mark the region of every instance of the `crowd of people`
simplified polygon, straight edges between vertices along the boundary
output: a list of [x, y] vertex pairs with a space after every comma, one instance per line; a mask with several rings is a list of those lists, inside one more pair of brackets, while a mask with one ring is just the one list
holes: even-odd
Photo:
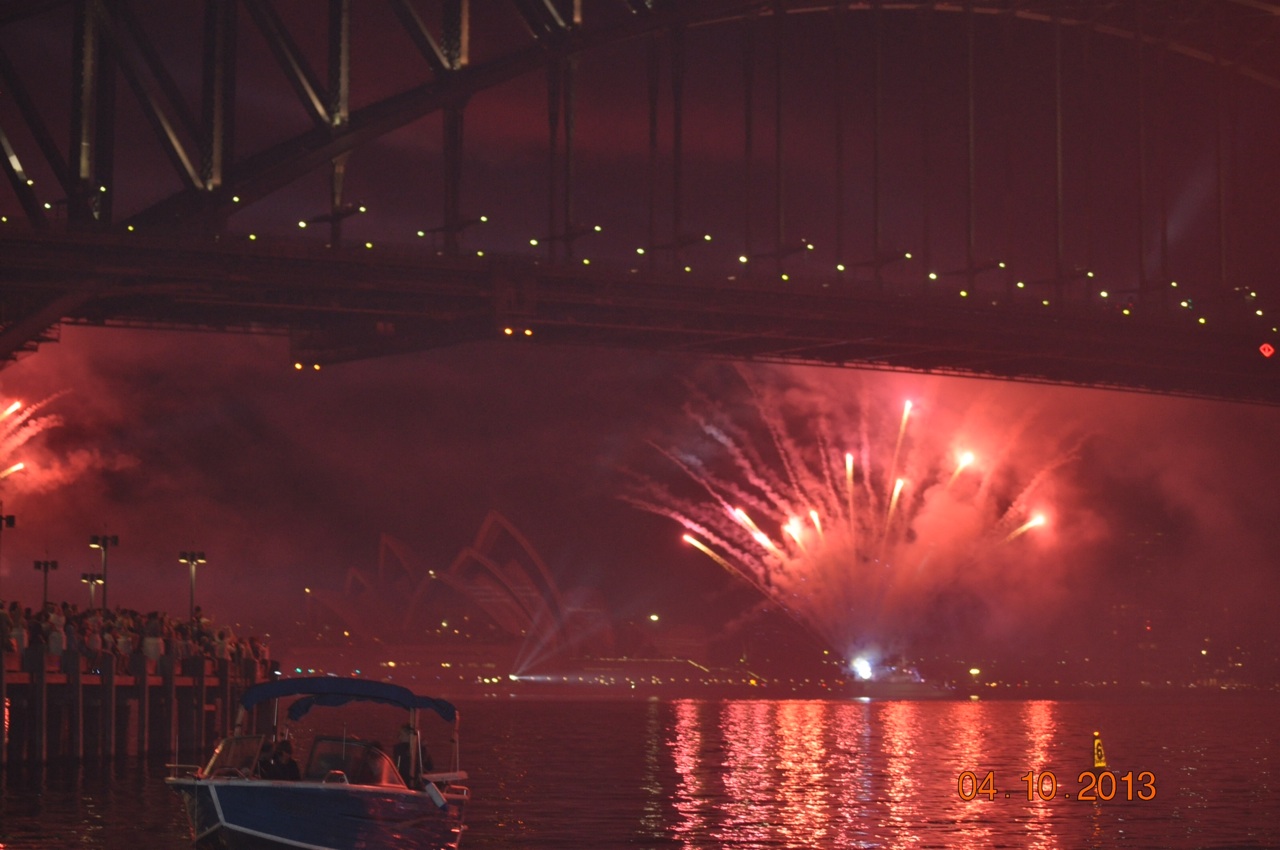
[[48, 667], [65, 666], [68, 658], [78, 659], [83, 672], [100, 673], [108, 667], [122, 674], [131, 672], [131, 660], [140, 655], [153, 669], [161, 657], [175, 658], [175, 664], [184, 669], [192, 663], [189, 659], [228, 660], [235, 671], [253, 670], [259, 677], [270, 673], [271, 663], [268, 646], [255, 636], [237, 637], [229, 626], [217, 625], [197, 607], [190, 618], [176, 618], [155, 610], [145, 614], [129, 609], [78, 608], [73, 602], [48, 602], [41, 608], [24, 607], [19, 601], [0, 602], [0, 651], [25, 659], [34, 648], [42, 648]]

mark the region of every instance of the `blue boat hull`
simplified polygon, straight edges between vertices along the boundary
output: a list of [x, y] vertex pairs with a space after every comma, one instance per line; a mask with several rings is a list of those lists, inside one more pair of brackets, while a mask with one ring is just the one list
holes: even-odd
[[419, 848], [426, 850], [453, 850], [458, 847], [461, 832], [465, 794], [446, 794], [444, 807], [439, 807], [429, 794], [406, 789], [311, 782], [278, 782], [250, 779], [201, 779], [190, 777], [165, 780], [182, 798], [192, 827], [195, 846], [201, 850], [260, 850], [282, 848], [293, 850], [381, 850], [385, 848]]

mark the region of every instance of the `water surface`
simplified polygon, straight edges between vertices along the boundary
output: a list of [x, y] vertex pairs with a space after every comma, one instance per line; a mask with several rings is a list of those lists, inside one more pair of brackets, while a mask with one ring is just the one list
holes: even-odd
[[[1211, 848], [1280, 848], [1280, 743], [1275, 728], [1280, 701], [1227, 698], [1171, 701], [899, 702], [747, 701], [606, 702], [488, 701], [462, 704], [462, 764], [471, 774], [473, 801], [464, 847], [473, 850], [532, 848], [762, 848]], [[7, 770], [0, 796], [0, 843], [5, 848], [182, 848], [190, 841], [179, 803], [162, 784], [163, 766], [154, 762]], [[1093, 730], [1102, 732], [1110, 769], [1118, 779], [1132, 771], [1131, 797], [1121, 780], [1112, 800], [1081, 801], [1079, 773], [1089, 766]], [[967, 771], [996, 792], [994, 796], [956, 782]], [[1028, 802], [1025, 775], [1031, 772], [1039, 785]], [[1150, 772], [1150, 784], [1136, 781], [1142, 771]]]

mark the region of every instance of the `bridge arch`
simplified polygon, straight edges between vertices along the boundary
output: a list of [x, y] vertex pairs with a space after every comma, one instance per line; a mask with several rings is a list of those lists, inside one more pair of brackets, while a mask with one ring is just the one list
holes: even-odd
[[[0, 212], [46, 229], [71, 258], [52, 273], [41, 246], [7, 271], [4, 353], [28, 346], [59, 321], [253, 328], [293, 334], [299, 363], [338, 359], [378, 347], [406, 350], [492, 333], [533, 331], [550, 275], [573, 303], [553, 323], [607, 329], [618, 321], [585, 316], [581, 301], [599, 304], [641, 280], [662, 300], [689, 282], [709, 293], [747, 285], [767, 312], [811, 292], [913, 300], [892, 324], [913, 323], [915, 307], [950, 303], [958, 320], [978, 309], [1091, 310], [1109, 320], [1138, 313], [1192, 333], [1196, 322], [1241, 328], [1241, 357], [1272, 341], [1280, 247], [1267, 233], [1280, 210], [1269, 140], [1280, 134], [1276, 3], [1233, 0], [1209, 4], [1178, 0], [897, 2], [510, 0], [471, 14], [466, 0], [392, 0], [380, 7], [332, 0], [325, 25], [316, 27], [313, 5], [274, 0], [227, 0], [202, 17], [168, 3], [74, 1], [14, 4], [0, 18], [0, 77], [15, 96], [0, 106], [9, 188]], [[737, 348], [729, 355], [902, 366], [896, 351], [851, 356], [846, 332], [828, 328], [795, 346]], [[143, 243], [75, 245], [86, 234], [139, 233], [156, 259], [214, 239], [216, 249], [168, 262], [204, 270], [136, 269]], [[352, 301], [323, 266], [341, 264], [345, 276], [397, 279], [351, 330]], [[466, 291], [445, 304], [398, 301], [414, 273]], [[714, 347], [677, 329], [679, 350], [728, 351], [722, 343], [760, 328], [713, 327]], [[70, 94], [42, 77], [52, 42], [58, 66], [71, 66]], [[184, 188], [148, 193], [167, 158]], [[381, 253], [366, 262], [340, 250], [364, 245]], [[948, 344], [936, 326], [911, 345]], [[311, 275], [316, 293], [280, 277]], [[176, 290], [183, 306], [153, 304]]]

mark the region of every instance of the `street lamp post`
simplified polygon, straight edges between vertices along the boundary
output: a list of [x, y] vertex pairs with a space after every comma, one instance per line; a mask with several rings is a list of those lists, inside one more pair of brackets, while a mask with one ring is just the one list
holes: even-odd
[[102, 571], [103, 605], [104, 610], [108, 610], [108, 549], [119, 545], [118, 535], [94, 535], [90, 537], [89, 548], [100, 550]]
[[181, 551], [179, 555], [179, 563], [188, 565], [190, 569], [190, 589], [189, 620], [194, 621], [196, 571], [198, 565], [207, 563], [204, 551]]
[[[2, 533], [4, 528], [15, 528], [16, 518], [14, 515], [4, 514], [0, 513], [0, 539], [2, 539]], [[3, 511], [3, 506], [0, 502], [0, 511]], [[2, 570], [2, 560], [0, 560], [0, 570]]]
[[57, 570], [59, 563], [55, 560], [38, 560], [34, 562], [34, 568], [39, 571], [43, 571], [43, 591], [42, 608], [47, 608], [48, 598], [48, 575], [50, 570]]
[[105, 584], [102, 573], [82, 573], [81, 578], [81, 582], [87, 584], [89, 589], [89, 600], [90, 598], [89, 610], [92, 611], [95, 607], [95, 593], [97, 586]]

